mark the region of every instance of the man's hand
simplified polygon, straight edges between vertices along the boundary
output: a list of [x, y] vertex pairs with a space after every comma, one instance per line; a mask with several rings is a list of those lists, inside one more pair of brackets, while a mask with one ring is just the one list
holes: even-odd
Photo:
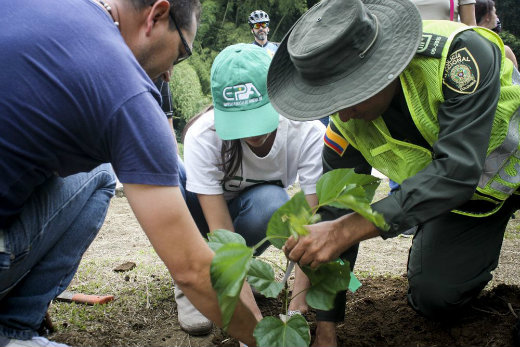
[[310, 234], [297, 239], [290, 237], [285, 244], [283, 249], [288, 259], [298, 262], [301, 266], [308, 265], [315, 270], [320, 264], [335, 260], [346, 250], [357, 243], [363, 240], [379, 236], [378, 230], [372, 223], [356, 213], [351, 213], [335, 220], [322, 222], [312, 225], [306, 226]]

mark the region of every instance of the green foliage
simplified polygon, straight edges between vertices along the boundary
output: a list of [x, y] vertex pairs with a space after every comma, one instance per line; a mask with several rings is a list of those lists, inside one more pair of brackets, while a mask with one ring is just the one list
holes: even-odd
[[[506, 30], [516, 37], [520, 37], [520, 22], [518, 21], [519, 5], [518, 0], [496, 0], [495, 5], [497, 14], [502, 24], [502, 28]], [[515, 51], [518, 58], [518, 51]]]
[[281, 250], [286, 240], [292, 235], [304, 235], [308, 233], [303, 226], [310, 224], [311, 216], [311, 209], [308, 204], [302, 191], [300, 191], [293, 196], [290, 200], [283, 205], [274, 213], [269, 222], [266, 234], [272, 245]]
[[170, 82], [170, 86], [172, 93], [172, 98], [174, 109], [174, 117], [180, 118], [186, 121], [195, 115], [205, 106], [211, 101], [203, 94], [198, 76], [193, 67], [190, 64], [184, 63], [176, 66], [173, 70]]
[[500, 37], [501, 37], [504, 43], [510, 47], [517, 58], [518, 61], [520, 58], [520, 38], [513, 35], [513, 34], [506, 30], [505, 30], [500, 33]]
[[[218, 230], [209, 234], [208, 243], [216, 254], [211, 265], [211, 278], [213, 286], [217, 292], [220, 307], [222, 312], [224, 329], [228, 326], [237, 302], [246, 274], [249, 283], [267, 297], [277, 297], [285, 285], [276, 281], [273, 270], [268, 264], [253, 258], [254, 250], [268, 240], [278, 248], [282, 247], [287, 239], [292, 236], [296, 238], [309, 234], [305, 226], [317, 222], [319, 218], [316, 213], [322, 206], [332, 206], [357, 211], [378, 226], [384, 227], [385, 223], [382, 216], [371, 210], [370, 203], [380, 180], [372, 176], [355, 174], [352, 169], [339, 169], [327, 173], [321, 177], [317, 184], [318, 206], [311, 209], [301, 191], [296, 194], [273, 214], [269, 222], [266, 238], [252, 248], [247, 247], [243, 238], [237, 234], [224, 230]], [[302, 269], [309, 278], [311, 285], [306, 294], [306, 301], [311, 307], [323, 310], [331, 310], [336, 294], [348, 288], [354, 291], [361, 284], [351, 272], [349, 263], [339, 260], [320, 265], [316, 270], [304, 265]], [[257, 326], [254, 333], [258, 346], [285, 346], [308, 345], [310, 341], [308, 324], [302, 316], [296, 315], [288, 319], [284, 315], [282, 320], [272, 317], [266, 317]]]
[[256, 289], [262, 294], [267, 297], [273, 298], [277, 297], [283, 288], [283, 284], [275, 281], [274, 272], [270, 265], [257, 259], [252, 259], [250, 268], [247, 279], [248, 283]]
[[370, 205], [376, 189], [381, 180], [370, 175], [362, 175], [354, 173], [352, 169], [337, 169], [324, 174], [317, 184], [317, 193], [320, 205], [330, 205], [338, 208], [347, 209], [351, 209], [370, 221], [379, 228], [387, 229], [383, 216], [372, 210]]
[[207, 48], [201, 48], [198, 52], [193, 54], [193, 56], [189, 58], [189, 63], [197, 73], [199, 79], [202, 92], [206, 97], [208, 101], [208, 105], [211, 101], [210, 78], [210, 72], [211, 66], [218, 52]]
[[304, 317], [300, 315], [293, 315], [286, 321], [281, 320], [273, 317], [265, 317], [259, 322], [254, 331], [254, 336], [259, 347], [264, 346], [268, 347], [275, 346], [308, 346], [310, 343], [310, 335], [308, 325]]
[[222, 320], [223, 328], [227, 329], [238, 301], [239, 295], [249, 268], [250, 261], [253, 255], [253, 250], [242, 244], [236, 243], [230, 243], [221, 246], [217, 251], [213, 259], [210, 270], [212, 284], [217, 294], [218, 299], [222, 314]]
[[222, 229], [218, 229], [213, 231], [208, 234], [208, 244], [211, 249], [216, 252], [219, 248], [225, 244], [232, 243], [236, 243], [246, 245], [246, 241], [240, 234], [231, 232]]
[[329, 310], [333, 308], [334, 300], [337, 292], [346, 290], [350, 281], [350, 266], [348, 262], [338, 261], [321, 265], [316, 269], [314, 270], [307, 266], [303, 266], [302, 269], [309, 279], [312, 285], [306, 295], [306, 301], [311, 307], [322, 310]]

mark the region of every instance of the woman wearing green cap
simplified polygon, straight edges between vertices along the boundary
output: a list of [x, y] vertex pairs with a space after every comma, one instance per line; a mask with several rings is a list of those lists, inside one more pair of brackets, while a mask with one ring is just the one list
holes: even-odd
[[[184, 145], [184, 152], [187, 178], [186, 189], [197, 194], [205, 219], [206, 228], [199, 226], [203, 232], [219, 229], [227, 229], [241, 234], [249, 246], [253, 246], [265, 237], [268, 222], [273, 213], [289, 199], [286, 189], [298, 180], [310, 206], [317, 204], [316, 183], [322, 173], [321, 153], [325, 128], [320, 121], [302, 122], [292, 121], [280, 116], [271, 105], [267, 94], [266, 79], [271, 58], [262, 48], [248, 44], [238, 44], [227, 47], [216, 57], [211, 70], [211, 87], [214, 107], [200, 116], [187, 130]], [[293, 293], [297, 293], [306, 288], [308, 280], [298, 268]], [[306, 311], [307, 307], [303, 295], [299, 295], [291, 303], [289, 310]], [[257, 255], [263, 252], [269, 245], [265, 244], [257, 251]]]

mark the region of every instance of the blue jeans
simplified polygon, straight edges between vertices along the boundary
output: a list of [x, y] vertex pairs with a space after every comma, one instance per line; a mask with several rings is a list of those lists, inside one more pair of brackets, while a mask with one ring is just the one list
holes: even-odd
[[[255, 245], [265, 237], [268, 223], [271, 217], [276, 210], [290, 199], [284, 188], [270, 184], [262, 184], [254, 186], [243, 191], [234, 199], [227, 201], [229, 212], [232, 219], [235, 232], [239, 233], [246, 240], [246, 244], [250, 247]], [[204, 238], [210, 232], [204, 216], [196, 194], [186, 190], [186, 175], [184, 165], [179, 157], [178, 165], [180, 180], [180, 188], [189, 209], [201, 233]], [[270, 245], [267, 241], [256, 251], [255, 255], [261, 254]]]
[[96, 236], [104, 221], [109, 202], [114, 193], [116, 183], [115, 176], [109, 164], [104, 164], [87, 173], [81, 173], [63, 178], [52, 177], [36, 189], [13, 224], [6, 229], [0, 229], [0, 336], [25, 340], [37, 335], [37, 331], [46, 313], [49, 303], [68, 286], [76, 271], [83, 254]]
[[399, 188], [401, 186], [398, 183], [390, 179], [389, 180], [389, 184], [390, 190], [389, 195], [391, 194]]

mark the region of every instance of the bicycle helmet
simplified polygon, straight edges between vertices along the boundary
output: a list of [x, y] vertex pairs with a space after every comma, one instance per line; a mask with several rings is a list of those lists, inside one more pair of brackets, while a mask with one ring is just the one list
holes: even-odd
[[268, 22], [269, 22], [269, 17], [267, 13], [261, 10], [254, 10], [250, 15], [248, 19], [248, 22], [250, 26], [254, 25], [255, 23]]

